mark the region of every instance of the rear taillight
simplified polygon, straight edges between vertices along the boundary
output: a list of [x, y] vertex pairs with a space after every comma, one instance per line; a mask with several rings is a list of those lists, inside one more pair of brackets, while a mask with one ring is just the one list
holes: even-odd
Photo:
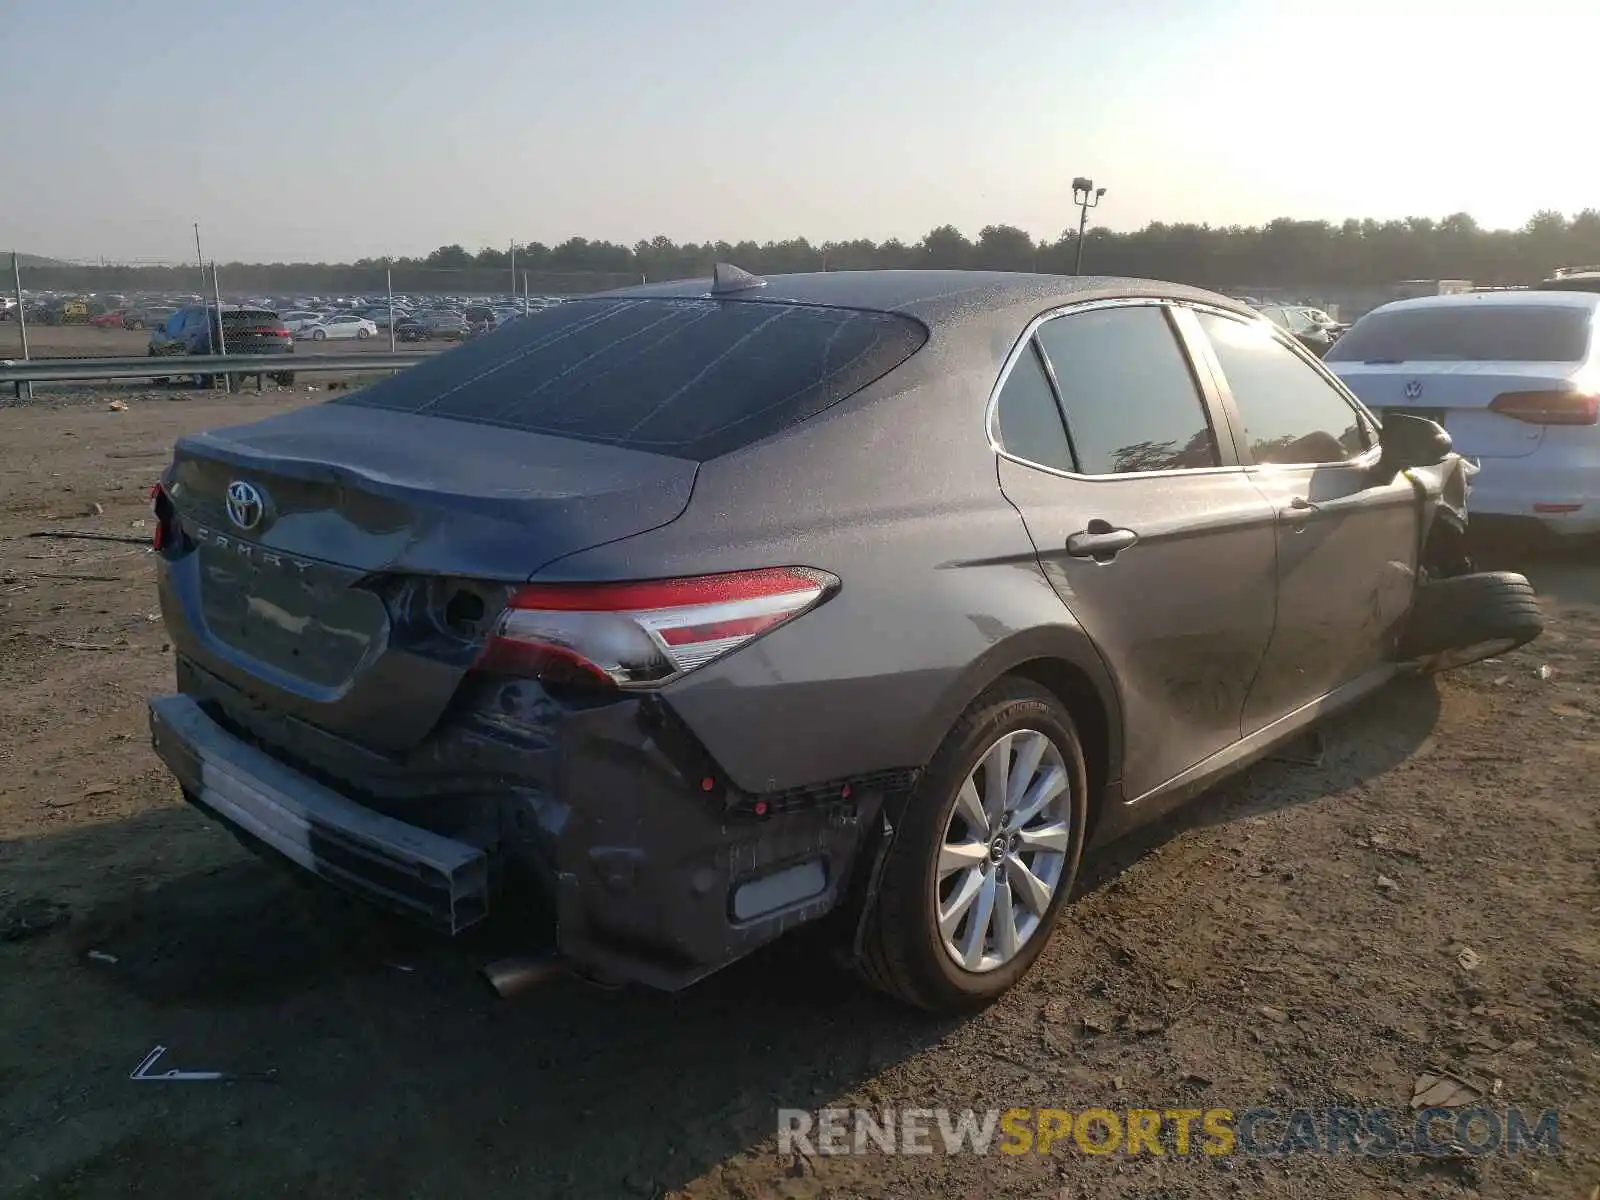
[[515, 589], [477, 664], [483, 670], [533, 677], [554, 684], [633, 689], [657, 686], [724, 656], [815, 607], [839, 585], [836, 577], [808, 568], [777, 568], [654, 581], [586, 584], [531, 584]]
[[1538, 425], [1594, 425], [1600, 422], [1600, 398], [1591, 393], [1565, 390], [1540, 390], [1502, 393], [1489, 404], [1490, 410], [1512, 419]]
[[174, 507], [162, 484], [158, 483], [149, 491], [154, 517], [154, 527], [152, 535], [152, 549], [159, 551], [169, 545], [172, 539], [172, 524], [175, 513]]

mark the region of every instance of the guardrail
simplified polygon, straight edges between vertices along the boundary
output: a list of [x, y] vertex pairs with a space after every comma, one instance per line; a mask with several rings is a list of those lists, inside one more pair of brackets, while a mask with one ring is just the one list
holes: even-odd
[[20, 397], [24, 386], [37, 382], [58, 382], [169, 378], [200, 375], [247, 376], [286, 373], [393, 371], [403, 369], [433, 356], [438, 350], [388, 354], [368, 353], [347, 354], [193, 355], [150, 356], [133, 358], [0, 360], [0, 385], [15, 384]]

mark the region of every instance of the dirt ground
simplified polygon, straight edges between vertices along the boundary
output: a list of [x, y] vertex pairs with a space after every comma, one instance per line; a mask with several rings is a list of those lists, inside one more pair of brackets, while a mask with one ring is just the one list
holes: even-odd
[[[35, 358], [138, 357], [146, 354], [150, 338], [149, 330], [105, 329], [85, 325], [50, 326], [29, 323], [27, 330], [30, 356]], [[295, 354], [390, 353], [388, 332], [381, 329], [377, 336], [366, 339], [343, 339], [319, 342], [295, 338]], [[13, 322], [0, 322], [0, 360], [22, 358], [19, 326]], [[396, 347], [400, 350], [437, 349], [440, 344], [412, 344]]]
[[[178, 433], [265, 414], [316, 396], [133, 397], [124, 413], [84, 393], [0, 411], [0, 1024], [0, 1196], [1017, 1196], [1217, 1200], [1234, 1197], [1592, 1197], [1600, 1182], [1600, 657], [1600, 566], [1575, 556], [1521, 563], [1544, 593], [1551, 630], [1529, 648], [1441, 679], [1398, 682], [1329, 728], [1321, 765], [1268, 762], [1195, 802], [1178, 819], [1089, 861], [1081, 895], [1029, 978], [986, 1015], [932, 1022], [877, 999], [821, 958], [801, 935], [674, 997], [559, 981], [512, 1003], [493, 997], [473, 969], [503, 945], [504, 928], [449, 946], [277, 873], [184, 806], [147, 745], [144, 697], [169, 686], [170, 665], [144, 550], [133, 544], [29, 538], [37, 530], [145, 533], [146, 493]], [[1048, 1156], [778, 1156], [778, 1108], [1405, 1106], [1420, 1074], [1444, 1070], [1477, 1084], [1496, 1107], [1559, 1108], [1559, 1157], [1092, 1157], [1065, 1143]], [[171, 1048], [159, 1068], [275, 1074], [269, 1082], [132, 1081], [129, 1074], [157, 1044]]]

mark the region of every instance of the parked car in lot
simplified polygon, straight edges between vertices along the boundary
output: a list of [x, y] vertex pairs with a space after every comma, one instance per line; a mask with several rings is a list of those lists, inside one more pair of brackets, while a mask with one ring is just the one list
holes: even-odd
[[432, 340], [461, 341], [471, 336], [473, 332], [460, 314], [452, 312], [424, 312], [396, 317], [394, 330], [398, 342], [420, 342]]
[[131, 308], [125, 313], [123, 323], [125, 328], [132, 330], [142, 330], [148, 328], [158, 328], [164, 325], [178, 309], [174, 306], [162, 305], [148, 305]]
[[323, 321], [326, 315], [318, 312], [299, 310], [289, 310], [280, 314], [280, 319], [292, 334], [300, 334], [308, 328]]
[[97, 305], [88, 297], [61, 297], [42, 300], [28, 315], [28, 320], [43, 325], [86, 325], [94, 315], [104, 311], [104, 305]]
[[177, 660], [177, 692], [150, 701], [154, 746], [197, 807], [310, 872], [453, 932], [477, 923], [519, 875], [548, 892], [559, 952], [582, 972], [680, 988], [798, 925], [832, 915], [839, 946], [877, 987], [930, 1010], [965, 1010], [991, 1002], [1028, 970], [1064, 908], [1084, 849], [1152, 819], [1378, 687], [1408, 665], [1432, 671], [1500, 652], [1539, 634], [1539, 609], [1521, 576], [1472, 573], [1461, 552], [1466, 467], [1432, 421], [1375, 417], [1288, 334], [1221, 296], [1151, 281], [949, 272], [842, 272], [758, 279], [720, 267], [716, 277], [571, 300], [331, 402], [179, 440], [155, 499], [159, 599]]
[[1318, 324], [1310, 315], [1310, 310], [1298, 306], [1286, 305], [1264, 304], [1257, 309], [1263, 316], [1291, 334], [1305, 348], [1319, 357], [1324, 355], [1337, 338], [1337, 333], [1325, 326]]
[[1532, 290], [1461, 294], [1400, 301], [1377, 308], [1356, 322], [1328, 354], [1329, 365], [1370, 408], [1386, 413], [1420, 414], [1443, 424], [1461, 454], [1478, 460], [1482, 468], [1472, 481], [1473, 512], [1510, 519], [1558, 536], [1600, 533], [1600, 338], [1595, 337], [1600, 292]]
[[1313, 324], [1326, 331], [1335, 338], [1349, 328], [1349, 323], [1336, 320], [1324, 310], [1311, 306], [1301, 306], [1301, 309]]
[[126, 328], [127, 309], [113, 309], [88, 319], [88, 325], [97, 328]]
[[426, 324], [417, 316], [411, 315], [401, 316], [397, 315], [394, 324], [394, 333], [397, 342], [405, 343], [426, 341], [428, 337], [428, 330]]
[[1536, 290], [1547, 291], [1574, 291], [1600, 293], [1600, 266], [1584, 266], [1560, 269], [1536, 285]]
[[318, 341], [341, 339], [356, 339], [365, 340], [376, 335], [379, 329], [372, 321], [354, 313], [340, 313], [325, 316], [318, 321], [303, 326], [299, 332], [301, 338]]
[[[380, 331], [389, 329], [391, 318], [391, 309], [386, 306], [367, 308], [362, 315]], [[393, 310], [393, 317], [397, 320], [406, 314], [406, 310], [402, 307], [397, 305]]]
[[[222, 306], [220, 320], [217, 307], [196, 305], [177, 309], [163, 325], [152, 331], [146, 353], [152, 357], [209, 356], [223, 353], [245, 355], [291, 354], [294, 348], [292, 336], [277, 315], [269, 310], [238, 306]], [[215, 375], [198, 372], [193, 378], [200, 387], [214, 387]], [[271, 372], [272, 380], [284, 385], [293, 383], [293, 371]]]

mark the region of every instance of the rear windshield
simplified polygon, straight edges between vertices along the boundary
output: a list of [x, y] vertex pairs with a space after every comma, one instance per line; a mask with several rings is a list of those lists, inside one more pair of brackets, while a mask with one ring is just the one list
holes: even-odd
[[336, 401], [477, 422], [705, 460], [763, 438], [814, 415], [896, 368], [924, 344], [927, 335], [920, 323], [894, 314], [776, 303], [679, 299], [612, 298], [569, 302], [508, 324], [500, 330]]
[[1325, 360], [1369, 362], [1441, 361], [1580, 362], [1587, 354], [1593, 313], [1589, 308], [1492, 305], [1454, 305], [1372, 312], [1359, 320], [1328, 352]]

